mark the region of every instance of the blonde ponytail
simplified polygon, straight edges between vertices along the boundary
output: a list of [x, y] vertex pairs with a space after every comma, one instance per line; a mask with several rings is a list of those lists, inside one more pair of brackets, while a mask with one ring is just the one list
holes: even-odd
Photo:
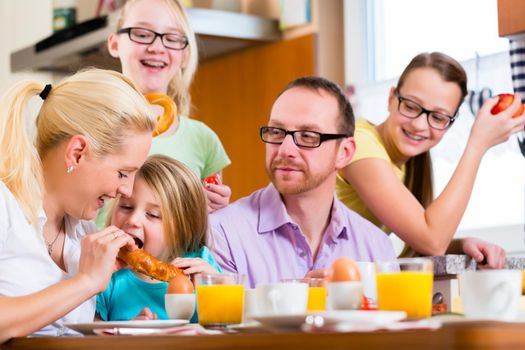
[[39, 209], [42, 207], [42, 170], [40, 158], [31, 139], [26, 120], [26, 108], [30, 98], [40, 93], [44, 89], [42, 85], [32, 81], [22, 81], [15, 85], [4, 94], [0, 100], [0, 179], [18, 200], [29, 222], [35, 224]]

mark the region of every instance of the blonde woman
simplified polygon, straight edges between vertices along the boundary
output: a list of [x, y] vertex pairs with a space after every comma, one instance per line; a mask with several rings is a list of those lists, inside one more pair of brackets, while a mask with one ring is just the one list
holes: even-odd
[[[134, 244], [132, 238], [113, 226], [97, 232], [92, 220], [107, 198], [131, 194], [135, 174], [147, 157], [151, 141], [151, 133], [155, 126], [147, 102], [130, 81], [119, 73], [100, 70], [91, 70], [78, 73], [55, 86], [41, 84], [31, 81], [23, 81], [12, 87], [0, 100], [0, 341], [30, 334], [52, 336], [72, 332], [63, 327], [65, 322], [86, 322], [94, 320], [95, 295], [105, 289], [116, 266], [116, 255], [121, 247]], [[44, 99], [36, 120], [36, 138], [26, 127], [26, 106], [30, 97], [39, 96]]]
[[350, 208], [388, 232], [394, 232], [415, 251], [427, 255], [441, 255], [445, 253], [467, 253], [483, 266], [489, 268], [502, 268], [505, 263], [505, 252], [501, 247], [473, 238], [452, 241], [468, 204], [478, 169], [485, 153], [493, 146], [505, 141], [513, 134], [524, 129], [525, 115], [513, 120], [512, 116], [519, 108], [519, 98], [506, 110], [495, 116], [489, 112], [496, 103], [496, 99], [489, 99], [478, 112], [463, 154], [454, 173], [441, 194], [434, 198], [430, 150], [438, 144], [458, 117], [458, 110], [467, 92], [467, 76], [460, 63], [443, 53], [421, 53], [414, 57], [400, 76], [397, 86], [391, 88], [388, 100], [388, 115], [383, 123], [375, 125], [365, 120], [359, 120], [356, 125], [356, 152], [351, 162], [339, 173], [336, 190], [339, 199]]
[[[218, 273], [220, 269], [206, 246], [208, 231], [208, 218], [206, 200], [203, 188], [198, 178], [183, 163], [163, 155], [153, 155], [148, 158], [137, 174], [132, 195], [128, 197], [121, 197], [116, 200], [110, 211], [110, 224], [119, 228], [134, 238], [138, 245], [150, 254], [183, 270], [188, 275], [198, 273]], [[140, 273], [127, 269], [123, 269], [113, 274], [107, 290], [97, 296], [97, 314], [104, 320], [128, 320], [139, 315], [143, 318], [168, 319], [164, 305], [164, 297], [168, 283], [154, 280]], [[196, 321], [195, 313], [192, 321]]]
[[[122, 72], [136, 83], [142, 93], [158, 93], [172, 96], [178, 108], [179, 115], [166, 131], [154, 138], [150, 154], [164, 154], [183, 162], [202, 180], [214, 174], [220, 174], [230, 161], [217, 135], [207, 126], [199, 121], [189, 118], [191, 103], [189, 90], [198, 62], [198, 52], [195, 35], [191, 28], [186, 12], [178, 0], [129, 0], [121, 11], [116, 30], [108, 38], [108, 48], [111, 55], [120, 59]], [[210, 212], [227, 205], [231, 194], [230, 188], [223, 184], [206, 184], [206, 195]]]

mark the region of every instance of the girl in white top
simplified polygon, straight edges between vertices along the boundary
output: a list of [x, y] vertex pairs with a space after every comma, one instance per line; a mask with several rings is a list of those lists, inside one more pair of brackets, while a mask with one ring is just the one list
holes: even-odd
[[[93, 320], [95, 307], [94, 296], [105, 289], [116, 266], [116, 255], [121, 247], [134, 244], [131, 238], [113, 226], [96, 233], [95, 225], [85, 220], [92, 220], [107, 198], [131, 194], [135, 172], [145, 160], [150, 146], [154, 122], [146, 101], [131, 82], [119, 73], [100, 70], [91, 70], [78, 73], [53, 87], [30, 81], [21, 82], [12, 87], [0, 100], [0, 343], [12, 337], [30, 335], [58, 335], [69, 332], [63, 325], [68, 322], [85, 322]], [[33, 133], [26, 129], [26, 106], [29, 99], [38, 94], [44, 100], [36, 119], [36, 140], [32, 138]]]

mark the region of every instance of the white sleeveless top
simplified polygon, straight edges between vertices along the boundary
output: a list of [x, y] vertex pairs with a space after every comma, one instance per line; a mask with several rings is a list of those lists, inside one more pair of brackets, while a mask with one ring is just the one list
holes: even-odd
[[[0, 181], [0, 296], [22, 296], [34, 293], [59, 282], [73, 277], [78, 271], [80, 252], [80, 240], [85, 234], [98, 231], [93, 222], [76, 220], [68, 216], [65, 217], [65, 230], [66, 234], [63, 253], [66, 272], [56, 265], [49, 255], [43, 236], [42, 228], [47, 219], [43, 210], [40, 211], [38, 218], [37, 229], [27, 222], [21, 207], [4, 183]], [[76, 335], [77, 333], [64, 327], [64, 323], [92, 322], [94, 318], [96, 299], [92, 297], [62, 318], [32, 334], [34, 336]]]

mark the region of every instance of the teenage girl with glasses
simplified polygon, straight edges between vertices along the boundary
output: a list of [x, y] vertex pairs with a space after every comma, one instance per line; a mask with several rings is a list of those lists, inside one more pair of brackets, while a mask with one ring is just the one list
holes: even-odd
[[498, 99], [489, 99], [478, 113], [465, 149], [456, 169], [443, 192], [434, 199], [430, 149], [439, 143], [456, 118], [458, 110], [467, 92], [467, 76], [460, 64], [449, 56], [435, 52], [420, 54], [413, 58], [400, 77], [397, 87], [390, 90], [388, 105], [389, 115], [383, 123], [375, 125], [365, 120], [357, 121], [355, 135], [357, 150], [351, 162], [338, 176], [337, 189], [338, 197], [349, 207], [388, 232], [395, 232], [411, 249], [405, 248], [404, 255], [416, 252], [426, 255], [437, 255], [464, 252], [487, 267], [498, 268], [505, 264], [505, 252], [500, 247], [472, 238], [452, 241], [468, 203], [482, 157], [489, 148], [505, 141], [513, 134], [524, 129], [525, 115], [512, 120], [512, 115], [518, 110], [519, 96], [508, 109], [495, 116], [489, 112]]
[[[195, 36], [190, 26], [187, 14], [178, 0], [128, 0], [122, 9], [117, 25], [117, 30], [108, 37], [108, 47], [111, 55], [120, 59], [123, 73], [135, 82], [143, 94], [153, 93], [166, 94], [172, 97], [178, 109], [178, 116], [166, 131], [154, 138], [150, 154], [164, 154], [183, 162], [202, 180], [214, 174], [220, 174], [230, 161], [217, 135], [202, 122], [189, 118], [191, 102], [189, 90], [198, 62], [198, 54]], [[223, 184], [206, 184], [206, 193], [210, 212], [228, 204], [231, 193], [230, 188]]]

